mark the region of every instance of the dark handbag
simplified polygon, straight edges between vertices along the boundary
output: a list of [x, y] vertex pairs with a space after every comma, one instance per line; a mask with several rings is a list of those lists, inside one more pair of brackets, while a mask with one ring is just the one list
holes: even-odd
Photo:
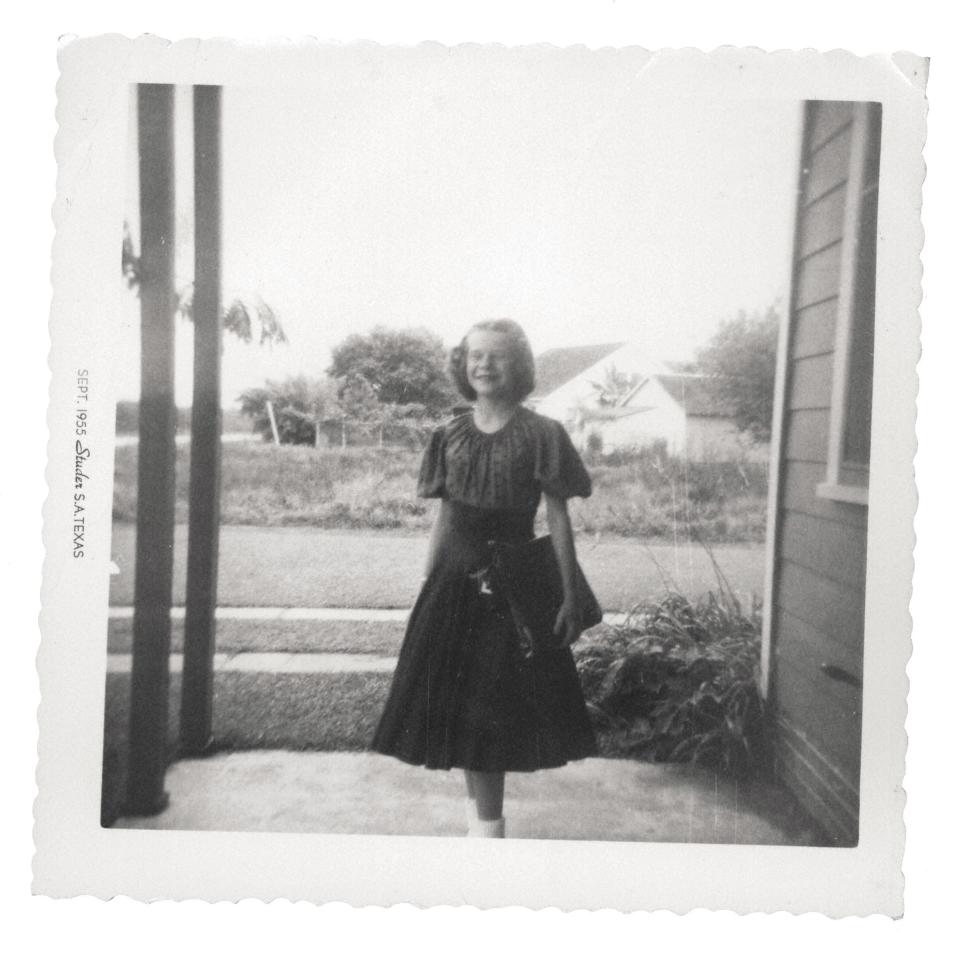
[[[514, 624], [521, 652], [524, 658], [561, 649], [561, 640], [554, 632], [555, 621], [564, 599], [562, 577], [551, 537], [543, 536], [517, 545], [490, 540], [491, 558], [490, 572], [492, 584], [506, 599]], [[604, 614], [578, 563], [576, 577], [576, 597], [582, 630], [600, 624]]]

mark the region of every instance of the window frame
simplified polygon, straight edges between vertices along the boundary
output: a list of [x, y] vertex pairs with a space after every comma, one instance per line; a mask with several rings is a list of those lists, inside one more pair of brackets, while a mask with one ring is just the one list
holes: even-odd
[[[820, 498], [867, 506], [869, 489], [869, 465], [853, 464], [844, 461], [843, 452], [847, 423], [848, 390], [850, 378], [851, 347], [856, 299], [857, 258], [860, 241], [860, 229], [864, 205], [863, 200], [871, 103], [860, 102], [855, 105], [851, 133], [851, 151], [844, 209], [843, 234], [837, 305], [832, 390], [825, 480], [816, 486], [816, 495]], [[863, 468], [864, 484], [850, 483], [849, 472]]]

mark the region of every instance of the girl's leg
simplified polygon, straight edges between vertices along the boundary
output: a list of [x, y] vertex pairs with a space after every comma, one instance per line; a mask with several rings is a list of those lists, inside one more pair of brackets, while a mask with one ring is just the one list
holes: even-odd
[[475, 809], [477, 818], [484, 821], [497, 820], [502, 817], [505, 780], [505, 773], [501, 771], [497, 772], [485, 772], [465, 770], [467, 795]]
[[467, 793], [466, 805], [468, 828], [468, 836], [479, 837], [500, 838], [504, 836], [504, 819], [502, 815], [505, 774], [501, 772], [491, 773], [465, 770]]

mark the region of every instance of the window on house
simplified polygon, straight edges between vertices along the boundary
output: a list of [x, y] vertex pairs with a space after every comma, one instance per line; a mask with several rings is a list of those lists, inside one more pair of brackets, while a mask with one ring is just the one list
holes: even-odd
[[869, 473], [872, 393], [873, 389], [875, 291], [876, 285], [877, 225], [881, 121], [881, 104], [861, 103], [855, 112], [844, 225], [844, 244], [837, 315], [832, 411], [828, 452], [827, 476], [817, 489], [820, 496], [842, 501], [866, 504]]

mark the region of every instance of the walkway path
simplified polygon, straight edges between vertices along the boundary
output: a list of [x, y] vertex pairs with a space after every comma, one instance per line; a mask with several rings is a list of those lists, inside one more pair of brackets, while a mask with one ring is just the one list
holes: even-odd
[[[396, 657], [356, 653], [235, 652], [214, 654], [213, 664], [215, 672], [297, 674], [322, 673], [391, 673], [396, 665]], [[107, 673], [126, 673], [131, 671], [132, 654], [112, 653], [107, 656]], [[171, 673], [181, 673], [183, 668], [183, 654], [174, 653], [170, 655], [169, 666]]]
[[[270, 620], [336, 622], [340, 621], [405, 623], [409, 613], [409, 609], [319, 607], [315, 608], [299, 607], [217, 607], [216, 620], [233, 621], [237, 620], [264, 621]], [[134, 611], [133, 606], [109, 607], [109, 619], [132, 619]], [[626, 620], [627, 614], [611, 613], [604, 616], [604, 622], [610, 624], [621, 624]], [[172, 620], [183, 620], [185, 616], [185, 607], [172, 607], [170, 612]]]
[[[405, 622], [409, 613], [408, 609], [394, 608], [389, 609], [375, 608], [305, 607], [217, 607], [216, 612], [216, 620], [255, 620], [317, 621]], [[109, 608], [109, 619], [129, 619], [133, 617], [134, 610], [133, 606], [117, 606]], [[185, 616], [185, 608], [181, 606], [171, 608], [170, 614], [173, 620], [183, 620]]]

